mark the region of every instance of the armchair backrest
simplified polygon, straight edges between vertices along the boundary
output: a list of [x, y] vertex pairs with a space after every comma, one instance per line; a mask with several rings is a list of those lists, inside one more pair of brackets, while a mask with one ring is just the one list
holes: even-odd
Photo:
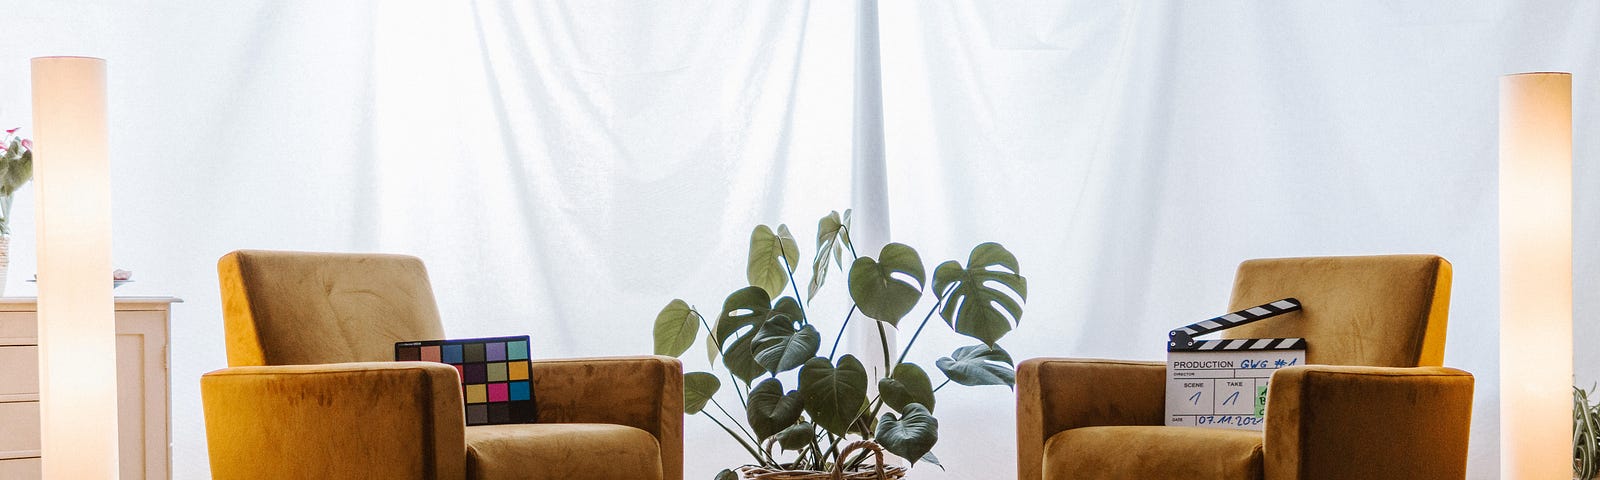
[[1288, 297], [1300, 299], [1303, 310], [1223, 331], [1224, 338], [1266, 338], [1299, 337], [1307, 339], [1307, 363], [1317, 364], [1395, 367], [1437, 366], [1442, 365], [1452, 274], [1451, 263], [1433, 254], [1261, 259], [1242, 262], [1237, 273], [1229, 311], [1236, 311]]
[[393, 342], [444, 338], [442, 326], [425, 268], [419, 258], [399, 255], [324, 253], [242, 250], [223, 255], [218, 265], [227, 342], [227, 354], [229, 366], [290, 365], [393, 360]]

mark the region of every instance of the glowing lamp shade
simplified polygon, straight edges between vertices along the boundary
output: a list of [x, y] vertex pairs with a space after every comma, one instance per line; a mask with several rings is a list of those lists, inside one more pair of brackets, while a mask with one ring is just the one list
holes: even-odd
[[1510, 480], [1572, 478], [1571, 390], [1572, 384], [1572, 164], [1571, 75], [1564, 73], [1528, 73], [1503, 76], [1500, 86], [1499, 137], [1500, 325], [1500, 420], [1501, 478]]
[[44, 57], [31, 60], [35, 146], [35, 175], [38, 285], [38, 325], [43, 478], [70, 479], [115, 479], [118, 474], [118, 447], [114, 304], [111, 279], [110, 190], [104, 59], [77, 57]]

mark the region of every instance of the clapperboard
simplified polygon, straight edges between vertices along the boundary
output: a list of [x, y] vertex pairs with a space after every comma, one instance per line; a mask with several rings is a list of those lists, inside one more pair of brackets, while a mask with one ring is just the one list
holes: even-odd
[[1267, 388], [1272, 374], [1278, 368], [1305, 364], [1306, 341], [1301, 338], [1228, 339], [1200, 340], [1196, 337], [1300, 310], [1302, 305], [1295, 298], [1286, 298], [1175, 329], [1169, 333], [1166, 396], [1166, 425], [1263, 430]]

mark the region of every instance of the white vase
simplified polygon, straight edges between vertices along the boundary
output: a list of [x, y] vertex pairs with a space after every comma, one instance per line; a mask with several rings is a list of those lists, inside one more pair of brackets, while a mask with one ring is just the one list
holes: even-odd
[[9, 235], [0, 234], [0, 296], [4, 296], [9, 265]]

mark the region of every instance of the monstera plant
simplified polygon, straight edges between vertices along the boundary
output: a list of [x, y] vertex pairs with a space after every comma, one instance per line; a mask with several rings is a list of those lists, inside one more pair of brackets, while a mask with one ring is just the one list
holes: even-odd
[[[720, 309], [705, 315], [679, 298], [663, 307], [654, 323], [655, 354], [681, 356], [702, 339], [714, 370], [719, 362], [725, 373], [689, 372], [684, 377], [685, 413], [705, 416], [733, 437], [754, 458], [753, 466], [771, 470], [828, 470], [842, 462], [847, 469], [862, 466], [867, 454], [840, 458], [845, 443], [860, 440], [873, 440], [889, 452], [913, 462], [939, 463], [931, 451], [939, 439], [939, 423], [935, 416], [936, 394], [949, 385], [1015, 387], [1013, 359], [997, 342], [1020, 322], [1028, 287], [1014, 255], [996, 242], [976, 245], [965, 264], [954, 260], [940, 263], [929, 273], [917, 251], [906, 245], [890, 242], [874, 257], [857, 255], [850, 239], [850, 210], [830, 213], [819, 221], [810, 281], [803, 295], [794, 274], [801, 263], [797, 242], [786, 225], [753, 228], [746, 271], [749, 286], [728, 294]], [[869, 368], [853, 355], [839, 353], [839, 337], [851, 322], [873, 322], [880, 337], [903, 326], [902, 321], [931, 292], [934, 302], [897, 355], [891, 355], [887, 341], [882, 342], [884, 363], [870, 368], [887, 374], [876, 380], [876, 394], [869, 395]], [[809, 305], [835, 268], [843, 270], [848, 262], [849, 311], [826, 313], [844, 317], [830, 343], [812, 320], [824, 314]], [[936, 313], [952, 331], [977, 341], [933, 360], [939, 377], [933, 376], [924, 364], [910, 362], [908, 355]], [[724, 387], [735, 390], [739, 405], [725, 405], [714, 397]], [[732, 470], [722, 470], [716, 480], [738, 478]]]

